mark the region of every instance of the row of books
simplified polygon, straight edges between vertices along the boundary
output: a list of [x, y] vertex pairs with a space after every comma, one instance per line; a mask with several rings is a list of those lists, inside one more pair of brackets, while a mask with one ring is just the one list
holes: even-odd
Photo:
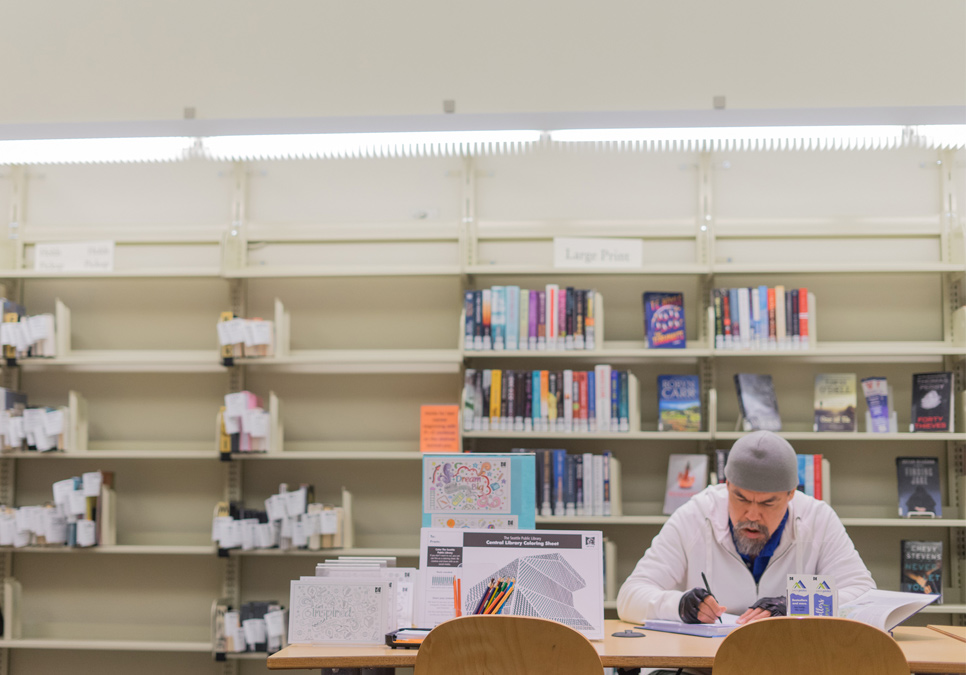
[[518, 286], [494, 286], [488, 289], [466, 291], [464, 298], [464, 346], [465, 350], [494, 351], [594, 350], [597, 345], [597, 324], [602, 312], [602, 297], [592, 289], [561, 288], [556, 284], [547, 284], [544, 290], [522, 289]]
[[274, 329], [274, 322], [257, 318], [248, 319], [237, 317], [231, 312], [223, 312], [216, 326], [218, 339], [223, 360], [239, 357], [270, 357], [274, 355], [275, 348]]
[[288, 612], [281, 603], [274, 601], [255, 601], [243, 603], [237, 610], [227, 603], [216, 601], [212, 609], [212, 637], [213, 651], [217, 654], [251, 652], [265, 652], [272, 654], [287, 646]]
[[636, 378], [628, 371], [613, 370], [609, 365], [598, 365], [591, 371], [564, 370], [560, 371], [534, 370], [466, 369], [462, 399], [463, 429], [468, 430], [625, 432], [630, 431], [630, 398], [632, 391], [636, 392]]
[[215, 508], [212, 527], [212, 540], [221, 549], [237, 549], [248, 550], [274, 548], [318, 550], [331, 548], [352, 547], [351, 495], [343, 489], [341, 506], [314, 502], [313, 486], [303, 485], [290, 492], [284, 483], [279, 492], [265, 501], [265, 510], [250, 509], [237, 502], [219, 502]]
[[72, 547], [84, 548], [99, 545], [114, 545], [116, 541], [116, 513], [113, 471], [95, 471], [56, 482], [52, 487], [53, 500], [42, 505], [14, 507], [0, 506], [0, 545], [21, 548], [29, 546]]
[[262, 399], [248, 390], [225, 395], [224, 400], [225, 404], [220, 410], [218, 420], [220, 447], [221, 452], [268, 452], [271, 441], [271, 417], [269, 412], [264, 409]]
[[713, 290], [711, 300], [714, 313], [715, 349], [758, 350], [791, 349], [806, 349], [810, 347], [810, 320], [814, 319], [815, 297], [805, 288], [794, 288], [758, 286], [759, 287], [722, 288]]
[[[955, 396], [955, 381], [953, 372], [919, 373], [912, 375], [912, 402], [910, 432], [949, 432], [954, 430]], [[853, 432], [857, 430], [857, 378], [853, 372], [815, 375], [813, 431]], [[783, 427], [771, 374], [737, 373], [734, 378], [743, 428], [747, 431], [759, 429], [778, 431]], [[871, 377], [862, 379], [862, 387], [868, 409], [866, 428], [871, 432], [881, 433], [897, 431], [891, 390], [885, 377]]]
[[565, 449], [535, 449], [513, 448], [512, 453], [536, 453], [535, 501], [537, 513], [542, 516], [564, 516], [569, 517], [592, 516], [622, 516], [621, 483], [621, 471], [620, 462], [611, 452], [570, 454]]
[[0, 447], [6, 452], [27, 449], [41, 452], [64, 450], [66, 446], [65, 421], [68, 415], [66, 407], [27, 407], [27, 394], [6, 388], [0, 388], [0, 443]]
[[0, 297], [0, 305], [2, 305], [2, 323], [0, 323], [0, 344], [3, 348], [3, 357], [9, 359], [30, 357], [37, 358], [56, 358], [55, 321], [54, 315], [49, 313], [27, 316], [22, 306]]

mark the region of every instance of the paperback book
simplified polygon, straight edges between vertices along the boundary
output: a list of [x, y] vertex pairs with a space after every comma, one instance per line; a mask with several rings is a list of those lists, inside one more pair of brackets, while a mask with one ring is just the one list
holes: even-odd
[[760, 430], [779, 431], [783, 428], [771, 375], [767, 374], [737, 373], [734, 377], [740, 411], [745, 431]]
[[708, 467], [708, 459], [706, 455], [700, 454], [672, 454], [669, 459], [667, 483], [663, 513], [668, 516], [688, 501], [691, 497], [707, 487]]
[[892, 403], [886, 378], [882, 377], [870, 377], [860, 380], [868, 411], [867, 424], [867, 431], [874, 433], [886, 433], [893, 431], [891, 422], [892, 416]]
[[814, 401], [814, 416], [813, 431], [820, 432], [830, 431], [841, 432], [856, 432], [856, 420], [857, 398], [856, 375], [852, 373], [837, 373], [835, 374], [817, 374], [815, 378]]
[[686, 336], [683, 293], [645, 292], [643, 298], [645, 335], [648, 348], [686, 348]]
[[898, 508], [900, 517], [941, 517], [942, 511], [938, 458], [932, 457], [896, 457], [898, 494]]
[[701, 431], [701, 421], [700, 381], [698, 376], [686, 375], [661, 375], [657, 377], [658, 385], [658, 403], [659, 407], [658, 422], [658, 431]]
[[943, 545], [941, 541], [920, 541], [902, 540], [901, 545], [902, 564], [901, 573], [901, 591], [914, 593], [935, 594], [941, 596], [937, 602], [941, 602], [942, 588], [942, 561]]
[[914, 374], [912, 386], [912, 409], [910, 431], [919, 432], [949, 432], [954, 430], [954, 378], [952, 372]]

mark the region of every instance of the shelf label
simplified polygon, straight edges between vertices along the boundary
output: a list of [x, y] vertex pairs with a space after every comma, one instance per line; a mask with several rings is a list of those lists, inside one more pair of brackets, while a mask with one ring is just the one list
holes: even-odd
[[639, 268], [643, 266], [643, 242], [639, 239], [605, 238], [568, 238], [554, 237], [554, 268]]
[[459, 453], [459, 405], [422, 405], [420, 417], [420, 452], [428, 452]]
[[51, 272], [110, 272], [114, 270], [114, 257], [115, 241], [89, 241], [87, 242], [69, 242], [37, 243], [34, 248], [34, 269], [38, 271]]

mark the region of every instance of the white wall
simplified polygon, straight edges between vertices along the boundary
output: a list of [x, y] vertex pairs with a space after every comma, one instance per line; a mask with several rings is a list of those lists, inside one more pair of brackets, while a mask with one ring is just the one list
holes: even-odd
[[795, 3], [770, 0], [529, 0], [391, 2], [371, 0], [89, 0], [81, 3], [62, 0], [0, 1], [0, 123], [179, 119], [185, 106], [196, 106], [200, 119], [439, 113], [442, 99], [455, 99], [461, 113], [615, 110], [710, 109], [713, 95], [726, 94], [729, 108], [779, 108], [956, 105], [966, 103], [966, 5], [960, 0], [815, 0]]

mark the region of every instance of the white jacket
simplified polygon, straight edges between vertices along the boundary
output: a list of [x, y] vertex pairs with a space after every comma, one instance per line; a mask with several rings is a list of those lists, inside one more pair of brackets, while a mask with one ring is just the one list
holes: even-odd
[[850, 601], [876, 585], [835, 512], [825, 503], [797, 491], [789, 505], [789, 515], [779, 543], [758, 584], [736, 550], [729, 529], [727, 486], [722, 484], [706, 488], [674, 512], [619, 591], [617, 602], [619, 618], [632, 622], [641, 622], [647, 619], [677, 620], [681, 595], [692, 588], [704, 586], [701, 576], [703, 571], [718, 603], [726, 607], [729, 613], [740, 615], [761, 597], [785, 596], [787, 574], [825, 574], [834, 576], [840, 603]]

